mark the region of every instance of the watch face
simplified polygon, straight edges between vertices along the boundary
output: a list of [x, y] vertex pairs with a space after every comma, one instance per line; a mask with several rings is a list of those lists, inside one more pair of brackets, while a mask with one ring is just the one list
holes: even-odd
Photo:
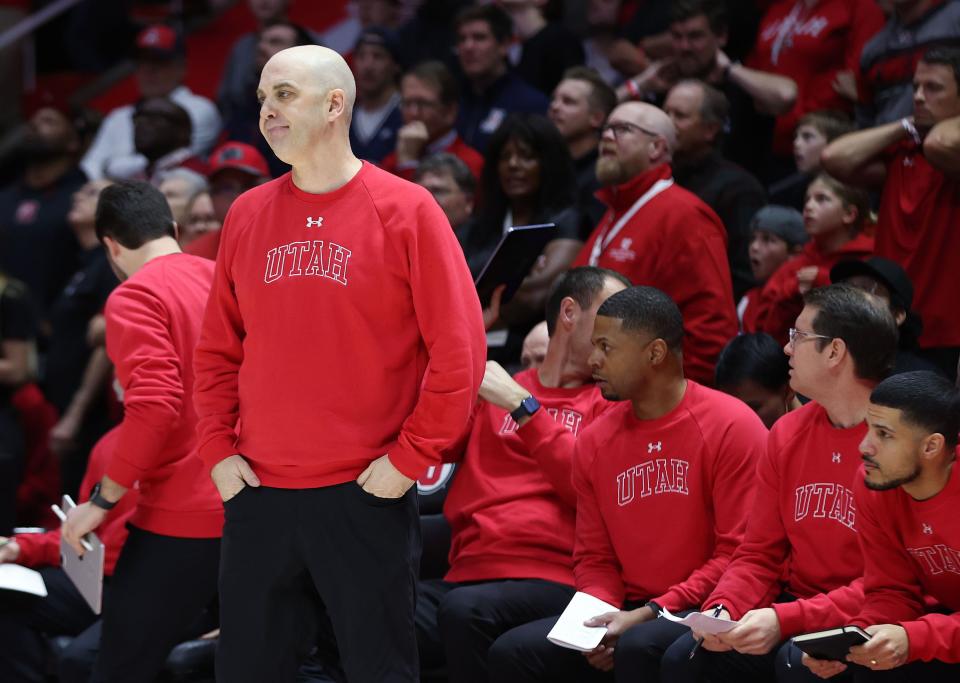
[[521, 405], [526, 412], [531, 415], [540, 407], [539, 403], [534, 397], [530, 396], [522, 401]]

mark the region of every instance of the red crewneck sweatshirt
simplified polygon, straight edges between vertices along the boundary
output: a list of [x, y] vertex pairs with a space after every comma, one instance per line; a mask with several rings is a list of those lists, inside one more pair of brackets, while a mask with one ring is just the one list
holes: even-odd
[[[865, 594], [862, 610], [851, 622], [862, 627], [897, 622], [906, 630], [909, 642], [908, 661], [930, 661], [935, 659], [951, 663], [960, 663], [960, 526], [957, 522], [957, 512], [960, 508], [960, 468], [955, 460], [947, 487], [935, 496], [923, 501], [915, 500], [901, 488], [884, 491], [872, 491], [864, 485], [862, 471], [858, 476], [855, 491], [861, 540], [865, 558]], [[937, 603], [938, 612], [931, 613], [925, 608], [929, 598]]]
[[848, 260], [862, 260], [872, 255], [874, 250], [874, 238], [860, 233], [835, 251], [829, 253], [822, 250], [814, 240], [809, 241], [800, 253], [790, 258], [778, 268], [760, 290], [759, 299], [755, 302], [754, 323], [760, 331], [767, 332], [783, 345], [787, 342], [789, 329], [794, 326], [796, 319], [803, 310], [803, 296], [799, 289], [798, 270], [816, 265], [817, 273], [811, 289], [830, 285], [830, 270], [838, 262]]
[[534, 369], [517, 374], [514, 379], [540, 401], [542, 408], [520, 428], [506, 410], [482, 401], [474, 419], [460, 466], [443, 507], [452, 530], [449, 571], [445, 580], [456, 582], [483, 581], [512, 578], [535, 578], [573, 585], [572, 560], [576, 497], [571, 480], [573, 448], [578, 435], [611, 405], [593, 384], [572, 388], [544, 387]]
[[715, 585], [742, 538], [746, 513], [749, 508], [755, 464], [764, 447], [767, 431], [754, 412], [737, 399], [689, 381], [683, 398], [676, 408], [658, 420], [637, 420], [629, 402], [619, 403], [588, 428], [575, 445], [574, 484], [578, 494], [574, 562], [577, 589], [619, 606], [626, 600], [653, 600], [672, 611], [698, 606]]
[[213, 263], [199, 257], [176, 253], [152, 259], [112, 292], [106, 304], [106, 347], [124, 394], [124, 415], [113, 456], [106, 468], [107, 477], [130, 489], [139, 480], [140, 500], [130, 523], [152, 533], [185, 538], [212, 538], [221, 536], [223, 521], [222, 501], [201, 460], [197, 457], [196, 418], [193, 398], [194, 376], [194, 353], [213, 274]]
[[[683, 342], [684, 372], [687, 377], [707, 385], [713, 384], [715, 360], [727, 342], [737, 334], [738, 328], [727, 253], [725, 228], [713, 210], [692, 193], [674, 184], [652, 198], [629, 219], [620, 231], [601, 252], [596, 265], [622, 273], [635, 285], [653, 286], [667, 293], [677, 304], [683, 315], [685, 336]], [[619, 219], [658, 181], [671, 178], [672, 172], [669, 163], [652, 168], [619, 186], [601, 189], [596, 196], [610, 207], [571, 266], [588, 265], [597, 239], [605, 237]]]
[[784, 637], [841, 624], [859, 609], [860, 588], [852, 583], [862, 575], [863, 560], [858, 541], [852, 485], [861, 461], [859, 444], [866, 432], [866, 422], [845, 430], [833, 427], [824, 408], [814, 401], [784, 416], [771, 428], [768, 446], [757, 467], [753, 504], [743, 542], [711, 595], [703, 604], [705, 609], [721, 602], [735, 620], [751, 609], [769, 606], [783, 590], [801, 600], [774, 604]]
[[311, 195], [294, 186], [290, 173], [247, 192], [232, 205], [223, 227], [213, 286], [197, 353], [197, 399], [201, 456], [209, 467], [235, 453], [243, 454], [266, 487], [311, 488], [353, 481], [371, 461], [385, 454], [402, 473], [415, 480], [440, 461], [440, 453], [460, 436], [471, 415], [485, 367], [485, 340], [480, 305], [461, 250], [442, 211], [426, 190], [364, 162], [358, 173], [337, 191]]
[[[140, 491], [134, 487], [122, 497], [115, 507], [108, 512], [104, 522], [96, 529], [96, 533], [105, 546], [104, 569], [105, 575], [112, 575], [117, 560], [128, 533], [126, 525], [137, 506]], [[60, 566], [60, 529], [56, 528], [37, 534], [17, 534], [15, 539], [20, 547], [20, 553], [17, 563], [30, 567]], [[82, 503], [89, 499], [89, 494], [95, 484], [101, 481], [108, 462], [113, 455], [120, 433], [120, 427], [115, 427], [101, 438], [91, 451], [86, 471], [81, 483], [78, 503]]]

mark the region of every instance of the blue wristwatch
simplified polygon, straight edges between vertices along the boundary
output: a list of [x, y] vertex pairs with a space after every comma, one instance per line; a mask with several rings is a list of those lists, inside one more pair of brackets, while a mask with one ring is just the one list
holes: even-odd
[[511, 412], [510, 414], [513, 419], [518, 422], [522, 419], [531, 416], [539, 410], [541, 405], [537, 399], [531, 395], [521, 401], [520, 406]]

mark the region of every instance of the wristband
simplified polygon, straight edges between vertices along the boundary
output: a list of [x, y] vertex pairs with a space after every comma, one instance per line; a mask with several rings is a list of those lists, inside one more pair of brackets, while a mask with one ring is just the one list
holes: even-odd
[[646, 603], [644, 607], [649, 607], [653, 612], [655, 617], [659, 617], [662, 611], [661, 606], [657, 603], [651, 600]]
[[908, 117], [904, 117], [900, 121], [901, 126], [904, 130], [914, 142], [918, 146], [922, 144], [922, 139], [917, 129], [912, 121]]

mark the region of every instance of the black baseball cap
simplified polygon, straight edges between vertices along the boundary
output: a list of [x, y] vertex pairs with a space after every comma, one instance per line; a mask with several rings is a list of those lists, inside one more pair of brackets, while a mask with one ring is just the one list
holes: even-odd
[[914, 292], [914, 287], [909, 277], [902, 267], [894, 261], [881, 257], [874, 256], [864, 260], [848, 260], [837, 263], [830, 271], [831, 282], [836, 283], [844, 281], [856, 275], [865, 275], [873, 278], [883, 283], [890, 293], [892, 304], [908, 313], [911, 311]]

